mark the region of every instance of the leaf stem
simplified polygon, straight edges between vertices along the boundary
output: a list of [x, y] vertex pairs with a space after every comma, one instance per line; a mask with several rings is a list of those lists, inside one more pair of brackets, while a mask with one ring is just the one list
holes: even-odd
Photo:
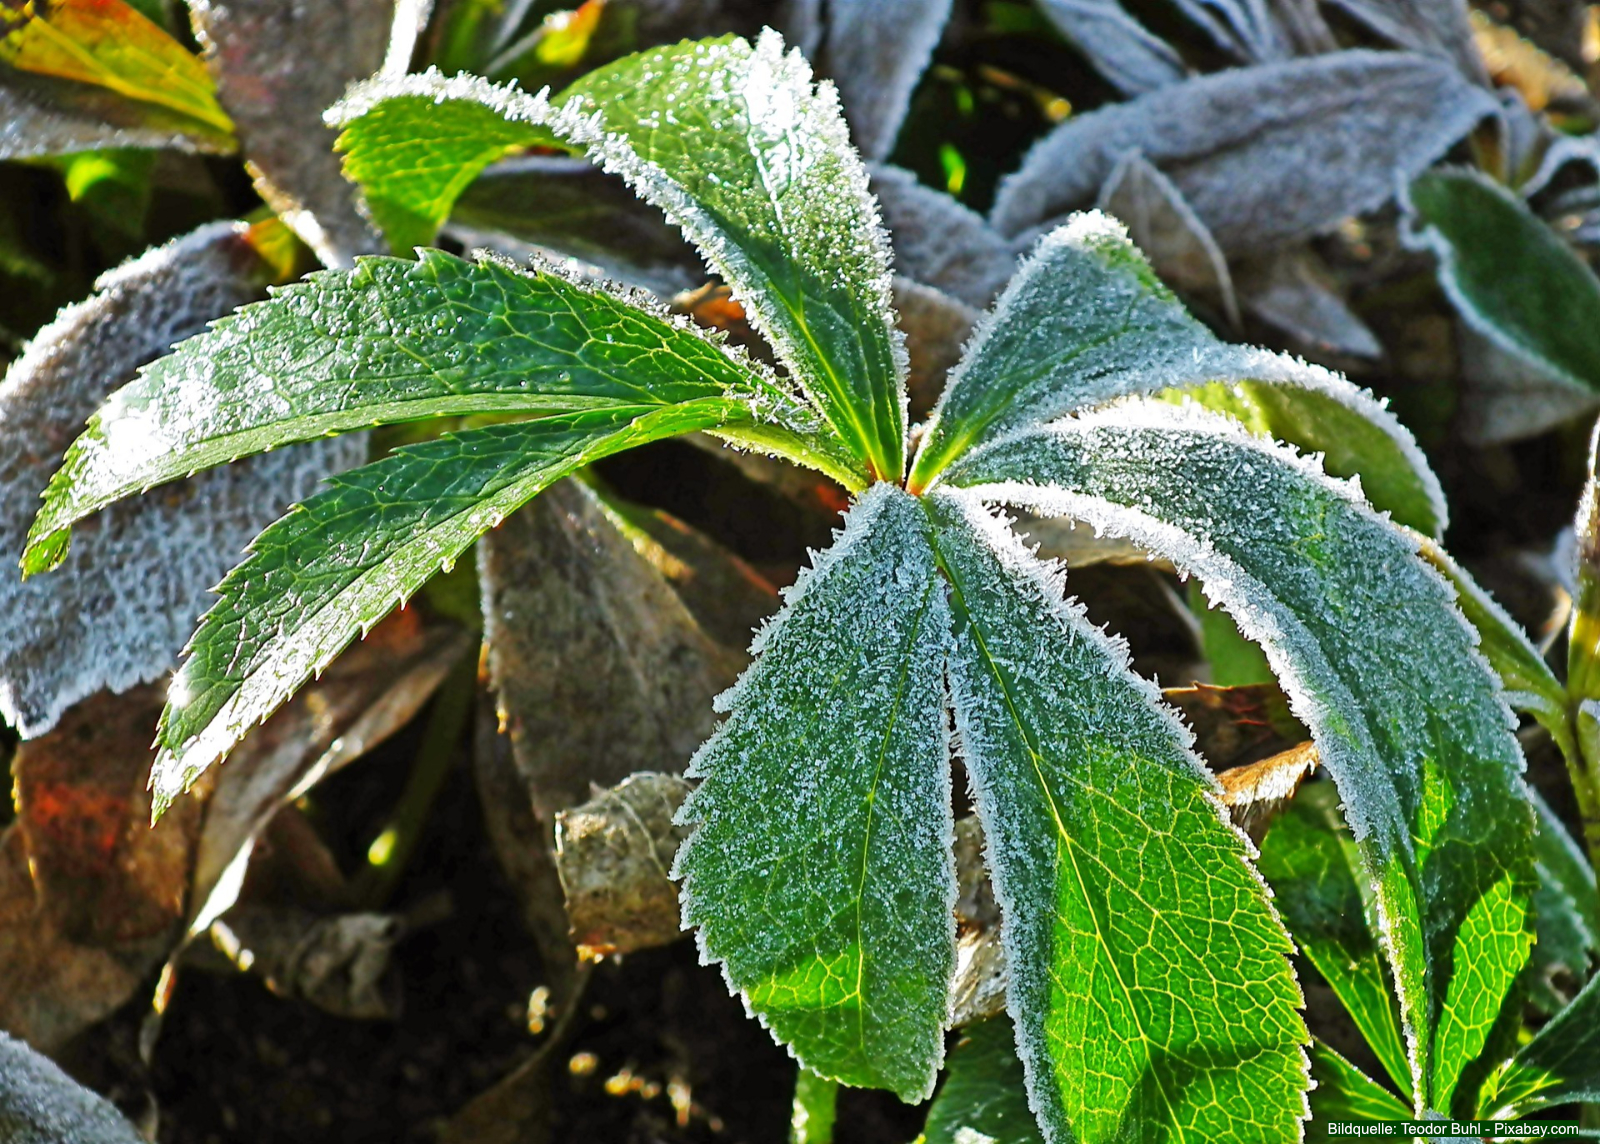
[[797, 1069], [789, 1144], [832, 1144], [839, 1082], [823, 1078], [802, 1066]]
[[438, 794], [457, 759], [457, 747], [476, 694], [478, 657], [472, 653], [464, 654], [442, 684], [436, 696], [407, 783], [388, 822], [368, 849], [369, 864], [358, 880], [357, 898], [365, 909], [379, 910], [390, 900], [420, 840]]

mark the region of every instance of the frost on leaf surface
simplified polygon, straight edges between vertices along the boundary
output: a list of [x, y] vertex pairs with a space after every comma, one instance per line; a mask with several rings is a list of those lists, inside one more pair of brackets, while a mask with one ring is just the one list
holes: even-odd
[[1298, 1139], [1307, 1080], [1298, 987], [1287, 960], [1290, 943], [1269, 904], [1265, 887], [1247, 864], [1248, 842], [1224, 817], [1211, 779], [1189, 747], [1192, 740], [1151, 684], [1130, 673], [1126, 649], [1089, 624], [1079, 605], [1063, 601], [1060, 573], [1036, 559], [972, 497], [937, 492], [930, 497], [941, 563], [950, 577], [956, 636], [950, 667], [958, 746], [967, 767], [988, 845], [1010, 978], [1008, 1000], [1033, 1108], [1050, 1141], [1177, 1140], [1281, 1141]]
[[151, 777], [157, 813], [341, 650], [453, 561], [471, 542], [560, 477], [595, 459], [665, 437], [714, 427], [742, 415], [742, 405], [729, 399], [703, 398], [675, 406], [620, 407], [475, 429], [395, 451], [388, 458], [328, 481], [328, 487], [268, 528], [251, 544], [250, 555], [223, 580], [217, 605], [207, 613], [190, 643], [189, 656], [173, 681], [158, 737], [159, 753]]
[[[530, 131], [547, 129], [629, 183], [641, 197], [659, 207], [703, 253], [838, 434], [881, 477], [899, 479], [905, 430], [904, 355], [889, 315], [889, 248], [831, 84], [813, 85], [809, 64], [769, 31], [753, 46], [742, 40], [706, 41], [650, 50], [592, 71], [554, 100], [474, 80], [431, 75], [361, 87], [331, 114], [345, 126], [351, 165], [363, 160], [364, 120], [382, 121], [396, 101], [431, 101], [430, 115], [460, 118], [462, 139], [485, 139], [484, 163], [534, 139]], [[417, 149], [384, 136], [407, 157]]]
[[1482, 1045], [1510, 981], [1496, 970], [1471, 992], [1471, 1008], [1456, 1015], [1471, 1027], [1444, 1028], [1447, 1003], [1463, 966], [1520, 964], [1527, 951], [1533, 821], [1510, 712], [1447, 583], [1417, 558], [1417, 541], [1373, 513], [1350, 487], [1328, 479], [1317, 466], [1210, 413], [1147, 402], [1131, 402], [1002, 440], [966, 458], [948, 479], [988, 497], [1078, 519], [1131, 540], [1203, 579], [1206, 590], [1265, 651], [1299, 718], [1313, 731], [1323, 763], [1336, 781], [1377, 899], [1385, 947], [1399, 994], [1418, 1105], [1436, 1108]]
[[[0, 581], [0, 715], [30, 738], [48, 731], [67, 707], [101, 688], [121, 690], [158, 677], [172, 666], [194, 621], [211, 602], [207, 592], [237, 559], [250, 537], [290, 504], [314, 491], [319, 478], [363, 460], [365, 440], [360, 435], [293, 448], [174, 485], [160, 498], [110, 508], [82, 526], [88, 534], [54, 576], [21, 582], [12, 563]], [[67, 308], [37, 334], [0, 383], [0, 546], [13, 562], [20, 553], [40, 496], [67, 443], [108, 393], [143, 364], [230, 309], [261, 296], [270, 273], [257, 256], [242, 224], [217, 222], [147, 253], [102, 277], [93, 296]]]
[[837, 541], [787, 594], [785, 608], [756, 636], [754, 663], [719, 703], [728, 717], [694, 759], [688, 774], [704, 779], [679, 815], [697, 828], [677, 857], [686, 925], [698, 926], [703, 956], [719, 961], [749, 1006], [808, 1069], [856, 1085], [889, 1088], [910, 1102], [928, 1096], [941, 1060], [954, 955], [953, 829], [943, 677], [950, 618], [921, 511], [913, 497], [878, 483], [853, 508]]
[[1161, 88], [1133, 100], [1070, 118], [1033, 147], [1018, 170], [1001, 182], [990, 219], [1003, 234], [1018, 234], [1092, 202], [1123, 155], [1136, 150], [1171, 179], [1228, 255], [1276, 247], [1325, 231], [1345, 217], [1374, 209], [1394, 196], [1397, 178], [1418, 175], [1482, 119], [1497, 114], [1497, 101], [1442, 60], [1418, 54], [1340, 50], [1315, 57], [1229, 70]]
[[1283, 436], [1306, 448], [1326, 451], [1330, 467], [1342, 476], [1360, 472], [1372, 495], [1404, 521], [1430, 534], [1441, 529], [1446, 516], [1442, 492], [1409, 432], [1370, 395], [1331, 372], [1287, 356], [1220, 342], [1165, 288], [1117, 221], [1092, 211], [1078, 216], [1043, 238], [978, 329], [936, 409], [912, 468], [912, 487], [925, 486], [964, 451], [1012, 431], [1129, 395], [1209, 387], [1202, 400], [1219, 402], [1259, 432]]
[[[51, 485], [32, 540], [45, 553], [60, 545], [70, 524], [114, 500], [186, 473], [285, 443], [374, 424], [475, 412], [544, 413], [663, 404], [729, 393], [802, 432], [818, 419], [762, 370], [678, 321], [549, 272], [524, 273], [494, 262], [474, 263], [432, 250], [417, 261], [369, 258], [352, 270], [321, 272], [229, 317], [147, 367], [138, 379], [112, 395], [71, 449]], [[47, 556], [30, 552], [28, 571], [46, 566]]]

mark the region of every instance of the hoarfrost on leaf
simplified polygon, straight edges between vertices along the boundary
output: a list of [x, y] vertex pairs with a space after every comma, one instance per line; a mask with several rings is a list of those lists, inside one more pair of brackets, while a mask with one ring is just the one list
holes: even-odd
[[703, 956], [723, 963], [730, 985], [808, 1070], [846, 1083], [889, 1088], [910, 1102], [927, 1098], [942, 1057], [954, 960], [955, 871], [943, 675], [950, 618], [918, 501], [890, 485], [876, 484], [850, 510], [843, 533], [786, 594], [785, 608], [762, 628], [751, 646], [757, 660], [717, 705], [729, 716], [695, 757], [688, 775], [703, 779], [678, 816], [697, 827], [677, 858], [685, 926], [697, 926]]

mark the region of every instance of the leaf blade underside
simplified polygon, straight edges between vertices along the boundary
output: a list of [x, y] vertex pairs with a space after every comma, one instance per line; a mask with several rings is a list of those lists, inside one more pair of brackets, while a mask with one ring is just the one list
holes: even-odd
[[526, 274], [494, 262], [471, 262], [435, 251], [416, 262], [374, 257], [350, 271], [324, 271], [236, 312], [143, 369], [139, 377], [112, 395], [71, 448], [49, 487], [29, 540], [24, 571], [44, 571], [64, 550], [70, 525], [114, 501], [192, 472], [287, 443], [381, 423], [472, 413], [548, 413], [678, 402], [739, 393], [776, 420], [823, 427], [760, 369], [681, 324], [551, 273]]
[[718, 704], [729, 716], [695, 757], [688, 773], [703, 779], [678, 816], [697, 827], [678, 855], [673, 874], [682, 878], [683, 924], [697, 926], [703, 958], [722, 962], [728, 982], [805, 1067], [826, 1078], [893, 1090], [909, 1102], [927, 1098], [942, 1056], [954, 951], [954, 873], [943, 672], [949, 617], [921, 512], [905, 492], [879, 483], [852, 509], [840, 538], [787, 597], [786, 608], [756, 637], [754, 664]]
[[[1017, 435], [968, 457], [949, 480], [988, 498], [1078, 519], [1132, 540], [1202, 579], [1206, 589], [1264, 649], [1341, 792], [1376, 895], [1404, 1019], [1419, 1108], [1438, 1108], [1483, 1043], [1532, 937], [1526, 906], [1532, 894], [1532, 813], [1521, 778], [1522, 760], [1505, 703], [1446, 584], [1418, 560], [1416, 542], [1371, 512], [1353, 493], [1286, 449], [1246, 436], [1235, 423], [1196, 410], [1131, 403]], [[1457, 977], [1451, 966], [1493, 967], [1466, 996], [1468, 1028], [1439, 1032]]]
[[1223, 1139], [1242, 1142], [1298, 1140], [1307, 1085], [1299, 989], [1286, 959], [1291, 946], [1247, 860], [1248, 843], [1224, 818], [1210, 778], [1189, 749], [1190, 738], [1150, 685], [1128, 671], [1126, 652], [1088, 623], [1079, 606], [1062, 602], [1059, 582], [972, 498], [937, 493], [930, 498], [942, 566], [951, 580], [957, 642], [950, 669], [958, 735], [987, 839], [1009, 969], [1008, 999], [1033, 1109], [1048, 1141]]
[[327, 489], [298, 506], [256, 538], [247, 557], [221, 582], [218, 602], [202, 619], [170, 691], [158, 734], [159, 754], [150, 777], [157, 815], [291, 693], [496, 523], [560, 477], [603, 456], [668, 436], [710, 428], [743, 414], [738, 402], [707, 397], [678, 406], [608, 409], [475, 429], [399, 449], [383, 460], [329, 480]]

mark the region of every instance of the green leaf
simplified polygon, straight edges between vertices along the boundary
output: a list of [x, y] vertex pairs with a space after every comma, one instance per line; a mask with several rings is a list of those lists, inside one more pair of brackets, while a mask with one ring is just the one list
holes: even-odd
[[1475, 171], [1435, 169], [1412, 182], [1404, 203], [1416, 229], [1409, 242], [1437, 255], [1439, 280], [1463, 320], [1498, 346], [1534, 366], [1549, 377], [1592, 393], [1600, 390], [1600, 342], [1592, 334], [1600, 325], [1600, 281], [1578, 256], [1514, 194]]
[[972, 498], [939, 493], [929, 498], [942, 565], [951, 581], [958, 644], [950, 668], [958, 737], [987, 839], [1009, 973], [1008, 997], [1035, 1112], [1048, 1140], [1295, 1140], [1307, 1089], [1299, 990], [1287, 960], [1290, 944], [1246, 858], [1248, 843], [1225, 819], [1213, 781], [1190, 749], [1192, 739], [1150, 684], [1130, 673], [1126, 650], [1088, 623], [1080, 606], [1062, 601], [1062, 581]]
[[432, 70], [424, 76], [411, 77], [403, 87], [361, 85], [327, 115], [331, 125], [344, 128], [335, 144], [344, 155], [344, 174], [360, 186], [366, 206], [396, 254], [433, 242], [460, 194], [494, 161], [534, 146], [560, 146], [559, 140], [541, 120], [515, 114], [523, 101], [538, 106], [540, 118], [548, 113], [546, 103], [470, 76], [447, 78]]
[[1398, 988], [1419, 1107], [1441, 1109], [1463, 1067], [1477, 1054], [1529, 946], [1533, 823], [1510, 713], [1447, 584], [1417, 558], [1416, 541], [1372, 512], [1355, 493], [1283, 447], [1249, 436], [1228, 419], [1153, 402], [1132, 402], [1002, 440], [967, 458], [947, 479], [990, 498], [1080, 520], [1169, 558], [1233, 614], [1242, 631], [1264, 647], [1297, 716], [1312, 730], [1323, 763], [1337, 782], [1384, 924], [1384, 943]]
[[1407, 1095], [1412, 1091], [1411, 1066], [1406, 1054], [1400, 1015], [1368, 902], [1361, 890], [1361, 862], [1354, 842], [1340, 818], [1333, 786], [1318, 782], [1305, 787], [1288, 803], [1263, 841], [1257, 867], [1273, 889], [1279, 912], [1301, 951], [1331, 987], [1395, 1084]]
[[697, 827], [676, 858], [685, 925], [696, 925], [704, 958], [723, 962], [728, 981], [803, 1066], [829, 1080], [890, 1089], [909, 1102], [928, 1097], [940, 1062], [954, 957], [953, 831], [943, 678], [950, 619], [921, 512], [914, 500], [893, 486], [878, 483], [852, 508], [841, 536], [786, 597], [786, 606], [751, 645], [758, 659], [718, 704], [729, 716], [696, 755], [687, 774], [704, 778], [678, 816]]
[[538, 414], [671, 403], [728, 394], [791, 430], [774, 429], [779, 437], [810, 439], [821, 455], [836, 454], [815, 416], [755, 365], [678, 321], [640, 309], [636, 302], [572, 283], [553, 273], [525, 274], [494, 262], [474, 263], [431, 251], [419, 263], [383, 258], [365, 259], [354, 270], [322, 272], [239, 311], [145, 368], [138, 379], [114, 393], [69, 450], [31, 532], [23, 570], [36, 573], [60, 561], [71, 524], [123, 497], [195, 471], [295, 441], [382, 423], [473, 413]]
[[[330, 113], [330, 121], [350, 128], [397, 97], [432, 102], [432, 114], [455, 102], [470, 101], [511, 123], [551, 129], [606, 168], [623, 176], [641, 197], [662, 209], [701, 250], [837, 433], [867, 464], [873, 477], [898, 481], [904, 467], [905, 355], [890, 315], [889, 247], [831, 87], [814, 87], [808, 63], [769, 31], [753, 46], [739, 39], [686, 43], [631, 56], [590, 73], [553, 101], [478, 81], [448, 80], [436, 73], [362, 85]], [[391, 168], [419, 165], [420, 146], [388, 161]], [[477, 122], [482, 110], [449, 112]]]
[[330, 479], [328, 488], [292, 510], [255, 539], [245, 560], [226, 576], [218, 589], [221, 599], [202, 620], [189, 645], [189, 656], [172, 683], [157, 739], [160, 750], [150, 779], [156, 815], [306, 680], [320, 671], [346, 646], [453, 561], [472, 541], [558, 478], [596, 459], [664, 437], [713, 427], [746, 412], [736, 400], [703, 397], [681, 405], [604, 409], [478, 429], [399, 449], [382, 461]]
[[1310, 1051], [1311, 1067], [1316, 1086], [1310, 1094], [1312, 1118], [1306, 1132], [1307, 1142], [1329, 1140], [1328, 1121], [1410, 1121], [1413, 1111], [1397, 1096], [1367, 1076], [1338, 1053], [1320, 1041], [1313, 1040]]
[[1442, 530], [1447, 515], [1439, 486], [1407, 430], [1368, 394], [1328, 371], [1282, 355], [1222, 343], [1188, 313], [1160, 281], [1118, 223], [1096, 212], [1079, 216], [1044, 238], [985, 320], [947, 386], [914, 462], [909, 488], [927, 488], [963, 451], [1014, 431], [1129, 395], [1169, 391], [1220, 407], [1259, 434], [1281, 434], [1306, 449], [1327, 452], [1332, 470], [1343, 476], [1360, 472], [1381, 505], [1401, 520], [1431, 534]]
[[1592, 978], [1568, 1007], [1540, 1029], [1539, 1033], [1486, 1083], [1479, 1103], [1487, 1117], [1511, 1119], [1556, 1105], [1600, 1100], [1600, 975]]
[[1275, 678], [1263, 652], [1240, 633], [1237, 626], [1226, 612], [1207, 601], [1198, 581], [1191, 580], [1186, 594], [1190, 610], [1199, 623], [1202, 649], [1211, 670], [1210, 684], [1222, 687], [1231, 687], [1274, 682]]
[[977, 1144], [973, 1137], [998, 1144], [1042, 1144], [1042, 1137], [1028, 1104], [1023, 1067], [1018, 1057], [1014, 1027], [1009, 1017], [999, 1016], [967, 1027], [950, 1057], [945, 1080], [928, 1112], [921, 1144]]

